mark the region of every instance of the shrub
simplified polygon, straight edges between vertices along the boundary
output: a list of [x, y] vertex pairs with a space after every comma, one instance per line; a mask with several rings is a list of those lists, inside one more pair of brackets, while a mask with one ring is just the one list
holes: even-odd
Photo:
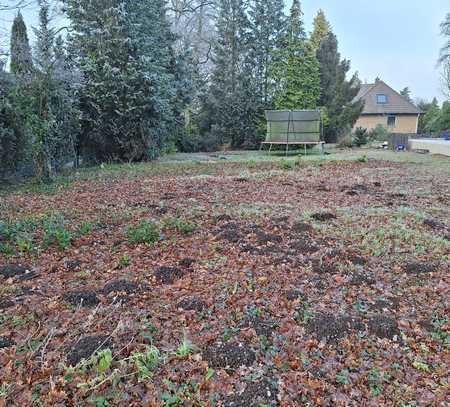
[[157, 347], [153, 346], [148, 347], [146, 352], [141, 352], [132, 354], [131, 358], [134, 362], [136, 367], [139, 381], [144, 381], [150, 379], [153, 375], [153, 370], [160, 364], [161, 358], [160, 352]]
[[196, 224], [194, 222], [177, 218], [167, 218], [163, 220], [163, 224], [164, 228], [174, 228], [178, 231], [183, 234], [189, 234], [194, 232], [197, 228]]
[[368, 137], [370, 140], [379, 141], [388, 141], [389, 132], [388, 131], [384, 126], [379, 124], [377, 127], [373, 129], [368, 132]]
[[33, 249], [33, 242], [32, 237], [28, 234], [24, 234], [18, 235], [16, 238], [16, 242], [19, 252], [24, 254], [26, 253], [30, 253]]
[[364, 163], [368, 162], [368, 157], [365, 155], [362, 156], [357, 158], [356, 161], [359, 162]]
[[368, 143], [368, 138], [367, 129], [360, 127], [358, 127], [355, 131], [353, 137], [353, 144], [359, 147]]
[[295, 168], [296, 164], [296, 162], [291, 160], [287, 160], [283, 159], [282, 161], [281, 159], [280, 165], [281, 169], [286, 170], [291, 170]]
[[15, 252], [14, 248], [10, 244], [4, 243], [0, 243], [0, 253], [7, 257], [11, 257], [14, 256]]
[[184, 358], [197, 351], [197, 347], [193, 344], [184, 336], [184, 337], [181, 343], [176, 352], [176, 355], [180, 358]]
[[119, 260], [119, 268], [123, 268], [127, 267], [130, 263], [131, 259], [130, 256], [125, 254]]
[[152, 244], [156, 242], [160, 239], [160, 233], [157, 225], [152, 222], [146, 220], [142, 220], [138, 225], [128, 227], [127, 236], [128, 240], [132, 243], [137, 244], [141, 243]]
[[44, 230], [43, 243], [44, 247], [48, 247], [54, 244], [57, 244], [60, 250], [66, 250], [70, 246], [73, 237], [71, 233], [65, 227], [65, 220], [63, 216], [59, 214], [50, 216], [50, 218], [44, 221]]
[[79, 234], [83, 236], [86, 235], [90, 234], [92, 232], [93, 224], [93, 223], [88, 221], [84, 221], [80, 223], [79, 230]]
[[353, 142], [351, 134], [344, 134], [346, 135], [342, 135], [338, 141], [338, 147], [343, 148], [350, 148], [353, 146]]
[[196, 229], [197, 228], [195, 224], [194, 223], [190, 221], [185, 221], [177, 218], [175, 226], [178, 231], [183, 234], [188, 234], [193, 233]]
[[214, 135], [208, 134], [203, 136], [199, 135], [189, 135], [185, 134], [176, 142], [176, 146], [179, 151], [188, 153], [199, 152], [213, 152], [219, 150], [220, 146], [219, 140]]

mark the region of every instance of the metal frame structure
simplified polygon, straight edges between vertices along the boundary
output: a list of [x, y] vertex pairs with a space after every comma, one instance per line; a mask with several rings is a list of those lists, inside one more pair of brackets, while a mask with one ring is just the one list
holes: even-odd
[[[269, 144], [269, 154], [273, 145], [286, 145], [286, 156], [289, 150], [289, 145], [304, 145], [305, 156], [307, 149], [307, 145], [320, 145], [322, 153], [324, 145], [323, 136], [323, 124], [320, 110], [269, 110], [265, 112], [267, 123], [267, 131], [266, 140], [261, 143], [260, 151], [265, 144]], [[274, 123], [278, 123], [278, 128], [286, 128], [279, 131], [279, 133], [274, 133], [272, 127]], [[314, 123], [318, 123], [318, 128], [315, 127]]]

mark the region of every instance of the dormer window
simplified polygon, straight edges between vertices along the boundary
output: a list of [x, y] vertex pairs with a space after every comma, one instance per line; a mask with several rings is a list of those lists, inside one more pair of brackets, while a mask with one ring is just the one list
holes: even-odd
[[377, 94], [377, 104], [387, 104], [387, 95], [383, 94]]

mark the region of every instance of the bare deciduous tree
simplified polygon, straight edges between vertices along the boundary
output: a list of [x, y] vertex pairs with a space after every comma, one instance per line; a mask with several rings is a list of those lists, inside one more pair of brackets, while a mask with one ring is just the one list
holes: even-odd
[[210, 60], [212, 44], [215, 34], [214, 22], [216, 6], [214, 0], [170, 0], [168, 10], [174, 33], [178, 36], [177, 47], [178, 51], [191, 50], [195, 61], [199, 66], [200, 71], [207, 75], [212, 65]]
[[450, 59], [443, 64], [442, 76], [441, 74], [442, 80], [442, 91], [445, 96], [449, 99], [450, 99]]

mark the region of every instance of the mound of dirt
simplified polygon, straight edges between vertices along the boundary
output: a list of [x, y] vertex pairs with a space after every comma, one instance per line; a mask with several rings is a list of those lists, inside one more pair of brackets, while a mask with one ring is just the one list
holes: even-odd
[[255, 362], [256, 358], [255, 353], [249, 345], [242, 343], [237, 344], [227, 343], [209, 346], [203, 353], [203, 359], [207, 361], [210, 367], [215, 368], [227, 368], [236, 369], [242, 366], [250, 366]]
[[446, 227], [446, 225], [433, 219], [425, 219], [423, 222], [424, 225], [432, 229], [436, 230], [445, 229]]
[[263, 379], [254, 382], [248, 383], [245, 389], [242, 393], [233, 395], [225, 399], [222, 405], [225, 407], [246, 407], [275, 406], [279, 406], [278, 395], [278, 382], [274, 379], [263, 378]]
[[280, 215], [282, 216], [277, 216], [272, 218], [272, 222], [274, 222], [276, 224], [284, 224], [288, 222], [289, 220], [289, 216], [285, 215]]
[[276, 328], [276, 325], [274, 321], [268, 320], [263, 319], [256, 316], [247, 317], [241, 326], [253, 328], [256, 332], [258, 336], [264, 336], [269, 339]]
[[364, 284], [368, 285], [372, 285], [376, 282], [374, 278], [371, 274], [369, 274], [366, 272], [353, 272], [351, 276], [350, 284], [358, 286]]
[[172, 284], [177, 280], [182, 277], [187, 272], [177, 267], [170, 267], [162, 266], [157, 269], [154, 273], [155, 278], [160, 282], [164, 284]]
[[306, 299], [305, 296], [301, 290], [297, 289], [289, 289], [291, 290], [287, 290], [285, 294], [286, 299], [290, 301], [294, 301], [298, 299], [302, 300], [302, 301]]
[[70, 346], [70, 350], [67, 356], [68, 361], [71, 366], [75, 366], [83, 359], [87, 359], [93, 355], [96, 352], [103, 349], [112, 347], [112, 341], [110, 337], [105, 335], [101, 335], [97, 336], [87, 336], [82, 338], [78, 341], [74, 343]]
[[243, 252], [247, 252], [252, 254], [255, 255], [265, 256], [275, 254], [284, 253], [283, 249], [277, 246], [264, 246], [260, 248], [250, 244], [245, 244], [241, 246], [241, 251]]
[[180, 308], [186, 311], [192, 311], [201, 312], [205, 309], [207, 308], [207, 304], [203, 301], [200, 299], [196, 297], [189, 297], [191, 298], [186, 298], [181, 301], [177, 304], [177, 308]]
[[352, 254], [347, 257], [347, 258], [351, 263], [355, 265], [359, 265], [363, 266], [363, 265], [367, 264], [367, 260], [363, 257], [362, 257], [358, 255]]
[[90, 307], [97, 305], [99, 303], [99, 299], [94, 291], [86, 290], [80, 290], [78, 291], [73, 291], [65, 293], [62, 297], [64, 301], [69, 303], [75, 306]]
[[167, 192], [163, 194], [162, 194], [160, 198], [162, 200], [172, 200], [177, 198], [177, 194], [172, 192]]
[[8, 299], [0, 299], [0, 309], [5, 309], [13, 307], [15, 304], [14, 302]]
[[300, 240], [295, 240], [289, 243], [289, 248], [292, 253], [309, 254], [319, 251], [319, 247], [318, 247], [306, 239], [298, 239]]
[[314, 261], [313, 260], [312, 265], [313, 272], [321, 274], [334, 274], [338, 273], [338, 268], [332, 263], [326, 262]]
[[328, 212], [320, 212], [312, 215], [311, 216], [314, 220], [321, 221], [323, 221], [322, 222], [331, 220], [336, 219], [336, 215], [332, 213]]
[[78, 269], [79, 269], [82, 264], [80, 260], [71, 260], [66, 263], [66, 267], [68, 271], [74, 271]]
[[396, 320], [390, 317], [382, 315], [377, 315], [370, 319], [368, 323], [369, 332], [374, 335], [380, 338], [387, 338], [389, 339], [400, 338], [400, 331]]
[[218, 222], [230, 222], [232, 220], [231, 216], [230, 216], [226, 214], [222, 214], [214, 217], [214, 219]]
[[281, 236], [273, 234], [269, 234], [261, 230], [256, 229], [252, 231], [256, 234], [258, 243], [260, 244], [275, 243], [280, 243], [282, 240]]
[[296, 222], [298, 223], [294, 223], [291, 229], [293, 232], [298, 233], [309, 233], [314, 231], [314, 230], [313, 226], [307, 223], [303, 222]]
[[398, 309], [399, 307], [400, 300], [398, 298], [394, 297], [388, 297], [390, 298], [377, 299], [371, 306], [372, 309], [379, 311], [383, 311], [387, 310], [390, 311], [394, 311]]
[[219, 235], [222, 240], [226, 240], [230, 242], [231, 243], [238, 243], [241, 239], [242, 241], [243, 237], [239, 231], [233, 230], [228, 230], [223, 232]]
[[195, 259], [189, 258], [184, 258], [179, 261], [179, 265], [182, 267], [184, 267], [188, 268], [192, 266], [196, 261]]
[[434, 272], [436, 269], [436, 265], [432, 263], [428, 262], [413, 261], [406, 264], [404, 268], [405, 272], [409, 274], [422, 274]]
[[5, 336], [0, 336], [0, 349], [7, 348], [14, 346], [15, 344], [11, 339]]
[[315, 336], [320, 340], [335, 341], [353, 332], [364, 331], [365, 327], [364, 323], [359, 319], [344, 315], [337, 315], [326, 313], [319, 313], [309, 321], [306, 326], [306, 332]]
[[30, 267], [28, 266], [16, 264], [8, 264], [10, 265], [1, 266], [0, 269], [0, 275], [1, 275], [6, 278], [17, 277], [22, 277], [22, 278], [28, 274], [33, 274]]
[[107, 283], [101, 291], [101, 293], [105, 295], [109, 295], [113, 293], [116, 293], [130, 295], [141, 291], [141, 287], [136, 283], [125, 280], [114, 280], [113, 282]]

